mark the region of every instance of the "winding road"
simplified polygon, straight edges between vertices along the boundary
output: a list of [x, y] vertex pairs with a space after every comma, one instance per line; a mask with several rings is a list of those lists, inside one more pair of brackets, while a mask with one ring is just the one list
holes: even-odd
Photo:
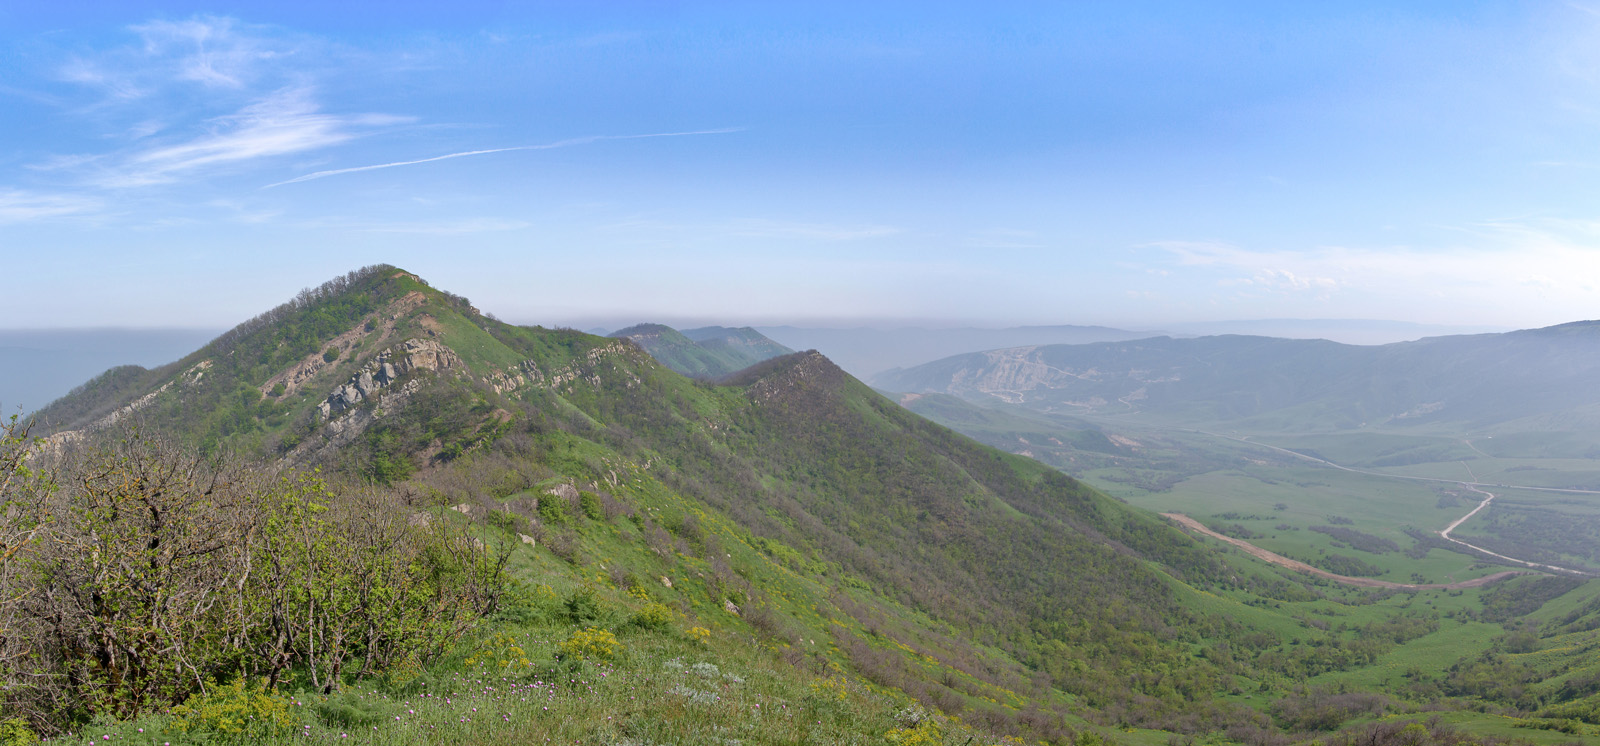
[[[1493, 484], [1436, 478], [1392, 474], [1349, 467], [1292, 450], [1252, 441], [1246, 438], [1199, 430], [1193, 432], [1260, 447], [1333, 468], [1359, 474], [1405, 480], [1455, 484], [1485, 496], [1475, 508], [1437, 533], [1442, 539], [1492, 557], [1537, 570], [1583, 577], [1596, 577], [1595, 573], [1525, 560], [1500, 554], [1452, 537], [1450, 533], [1490, 504], [1497, 495], [1478, 488], [1488, 486], [1551, 492], [1600, 495], [1600, 491]], [[1358, 586], [1406, 589], [1455, 588], [1474, 587], [1525, 571], [1511, 571], [1498, 573], [1462, 583], [1435, 585], [1413, 585], [1336, 575], [1212, 531], [1187, 516], [1175, 512], [1164, 515], [1184, 525], [1245, 549], [1249, 553], [1271, 563]]]
[[1189, 529], [1231, 544], [1266, 562], [1353, 586], [1407, 590], [1450, 589], [1459, 589], [1483, 586], [1508, 577], [1526, 574], [1530, 571], [1513, 570], [1500, 572], [1466, 581], [1444, 584], [1404, 584], [1367, 578], [1338, 575], [1296, 560], [1285, 557], [1235, 538], [1227, 536], [1210, 529], [1191, 517], [1180, 513], [1163, 513], [1162, 515]]

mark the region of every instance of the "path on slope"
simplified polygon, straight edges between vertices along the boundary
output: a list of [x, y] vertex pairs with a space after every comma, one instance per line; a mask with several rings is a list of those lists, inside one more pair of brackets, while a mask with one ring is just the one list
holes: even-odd
[[1516, 570], [1504, 571], [1466, 581], [1444, 584], [1408, 584], [1335, 574], [1296, 560], [1290, 559], [1244, 541], [1218, 533], [1190, 517], [1180, 513], [1163, 513], [1162, 515], [1187, 528], [1238, 547], [1254, 557], [1273, 564], [1350, 585], [1363, 587], [1408, 590], [1459, 589], [1483, 586], [1509, 577], [1528, 573], [1528, 571]]

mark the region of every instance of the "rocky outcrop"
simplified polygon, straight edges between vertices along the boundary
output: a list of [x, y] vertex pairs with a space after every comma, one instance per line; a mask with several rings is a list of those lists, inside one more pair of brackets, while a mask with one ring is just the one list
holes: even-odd
[[424, 370], [436, 372], [453, 369], [464, 370], [461, 359], [447, 347], [432, 339], [408, 339], [393, 349], [377, 355], [343, 385], [333, 391], [318, 407], [319, 414], [325, 419], [345, 410], [354, 408], [374, 397], [379, 390], [392, 384], [400, 377], [413, 371]]
[[570, 502], [576, 502], [579, 498], [579, 494], [577, 489], [570, 483], [562, 483], [547, 490], [545, 494], [562, 498]]
[[[515, 367], [504, 371], [495, 371], [484, 378], [483, 382], [498, 393], [506, 394], [530, 385], [552, 390], [564, 389], [569, 390], [573, 383], [584, 381], [596, 386], [601, 385], [601, 380], [595, 369], [601, 361], [611, 356], [634, 354], [649, 356], [625, 339], [588, 350], [583, 359], [547, 372], [531, 360], [524, 361]], [[627, 386], [631, 388], [641, 382], [636, 376], [630, 376]]]

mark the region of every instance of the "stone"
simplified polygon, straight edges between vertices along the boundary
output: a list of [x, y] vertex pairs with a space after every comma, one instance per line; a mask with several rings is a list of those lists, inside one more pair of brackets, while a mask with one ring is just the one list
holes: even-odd
[[546, 493], [569, 500], [577, 500], [579, 496], [577, 490], [573, 485], [564, 483], [556, 486], [547, 490]]

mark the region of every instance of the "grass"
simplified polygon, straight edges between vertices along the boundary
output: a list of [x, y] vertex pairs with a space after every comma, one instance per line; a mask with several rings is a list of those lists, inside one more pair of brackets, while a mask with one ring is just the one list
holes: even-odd
[[[905, 726], [914, 705], [840, 678], [805, 675], [756, 646], [722, 643], [712, 647], [681, 634], [640, 633], [623, 637], [625, 648], [611, 661], [561, 658], [560, 643], [566, 627], [536, 627], [500, 632], [479, 641], [500, 649], [474, 652], [489, 657], [459, 659], [414, 680], [362, 683], [330, 703], [324, 698], [300, 694], [291, 698], [294, 723], [275, 736], [247, 739], [252, 743], [430, 744], [629, 743], [638, 744], [815, 743], [884, 743], [885, 733]], [[54, 743], [195, 744], [216, 742], [216, 731], [181, 731], [182, 718], [164, 714], [111, 726], [91, 727]], [[530, 659], [525, 663], [495, 657], [514, 647]], [[954, 722], [944, 720], [942, 729], [977, 735]]]

